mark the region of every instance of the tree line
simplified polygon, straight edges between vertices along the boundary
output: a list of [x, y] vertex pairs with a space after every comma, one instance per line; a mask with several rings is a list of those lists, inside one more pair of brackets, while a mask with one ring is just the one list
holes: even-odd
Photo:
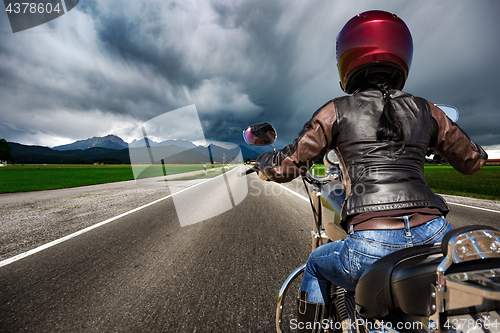
[[0, 161], [8, 161], [12, 160], [12, 148], [4, 138], [0, 139]]

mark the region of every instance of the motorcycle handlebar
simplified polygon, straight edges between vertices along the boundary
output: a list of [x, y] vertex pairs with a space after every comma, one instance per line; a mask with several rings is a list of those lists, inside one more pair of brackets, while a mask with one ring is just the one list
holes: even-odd
[[243, 172], [239, 172], [237, 175], [237, 177], [241, 177], [245, 175], [247, 175], [254, 172], [258, 172], [260, 170], [255, 167], [251, 167], [253, 168], [247, 169], [247, 170]]
[[[324, 184], [339, 179], [339, 175], [335, 173], [336, 174], [330, 174], [324, 177], [318, 177], [313, 175], [308, 171], [304, 178], [308, 183], [313, 184]], [[239, 172], [236, 177], [241, 177], [252, 173], [260, 171], [257, 167], [253, 167], [243, 172]]]

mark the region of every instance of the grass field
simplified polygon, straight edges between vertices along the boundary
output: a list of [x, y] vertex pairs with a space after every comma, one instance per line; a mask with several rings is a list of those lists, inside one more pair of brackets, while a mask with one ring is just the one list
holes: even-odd
[[[97, 184], [128, 180], [134, 179], [131, 165], [75, 165], [71, 164], [31, 165], [25, 164], [0, 167], [0, 193], [20, 192], [55, 189]], [[203, 165], [195, 164], [190, 165], [174, 164], [165, 165], [165, 171], [167, 175], [203, 169]], [[156, 165], [147, 168], [140, 166], [136, 167], [144, 169], [140, 177], [155, 176], [160, 176], [164, 174], [162, 165]]]
[[[433, 191], [437, 193], [471, 197], [475, 198], [493, 200], [500, 200], [500, 166], [485, 166], [478, 172], [475, 175], [469, 176], [461, 174], [448, 165], [425, 165], [424, 168], [426, 181], [428, 185]], [[324, 175], [325, 169], [323, 165], [315, 165], [315, 175], [320, 177]]]
[[471, 197], [481, 199], [500, 200], [500, 166], [485, 166], [478, 172], [474, 175], [470, 176], [463, 175], [448, 165], [425, 165], [425, 175], [427, 183], [432, 190], [437, 193]]
[[[19, 165], [0, 167], [0, 193], [19, 192], [56, 189], [128, 180], [134, 179], [131, 165], [54, 165]], [[473, 176], [466, 176], [461, 174], [448, 165], [425, 165], [425, 172], [426, 180], [430, 188], [437, 193], [472, 197], [481, 199], [500, 200], [500, 166], [486, 166]], [[135, 166], [141, 171], [140, 178], [175, 174], [190, 171], [203, 170], [203, 165], [199, 164], [184, 165], [174, 164], [164, 165], [156, 165], [148, 167], [142, 166]], [[318, 177], [324, 175], [324, 166], [318, 165], [315, 172]], [[220, 173], [208, 175], [213, 176]]]

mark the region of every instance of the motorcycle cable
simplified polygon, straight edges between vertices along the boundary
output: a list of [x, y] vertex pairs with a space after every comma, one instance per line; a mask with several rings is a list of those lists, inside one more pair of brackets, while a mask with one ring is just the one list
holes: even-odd
[[302, 177], [302, 180], [306, 190], [309, 200], [313, 213], [314, 220], [316, 227], [317, 232], [319, 233], [320, 237], [319, 236], [320, 245], [323, 245], [323, 240], [321, 236], [321, 227], [319, 221], [319, 214], [316, 210], [313, 203], [312, 198], [310, 194], [304, 177]]

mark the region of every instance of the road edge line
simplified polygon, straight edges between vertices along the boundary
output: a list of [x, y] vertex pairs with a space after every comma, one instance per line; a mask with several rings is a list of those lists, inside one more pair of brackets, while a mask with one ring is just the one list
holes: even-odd
[[446, 201], [449, 204], [460, 206], [464, 207], [477, 209], [487, 211], [489, 212], [500, 213], [500, 211], [496, 210], [489, 209], [485, 208], [472, 206], [468, 205], [462, 204]]
[[310, 202], [309, 198], [306, 197], [296, 192], [291, 189], [290, 189], [283, 185], [282, 184], [273, 182], [275, 184], [281, 187], [291, 193], [307, 202]]

